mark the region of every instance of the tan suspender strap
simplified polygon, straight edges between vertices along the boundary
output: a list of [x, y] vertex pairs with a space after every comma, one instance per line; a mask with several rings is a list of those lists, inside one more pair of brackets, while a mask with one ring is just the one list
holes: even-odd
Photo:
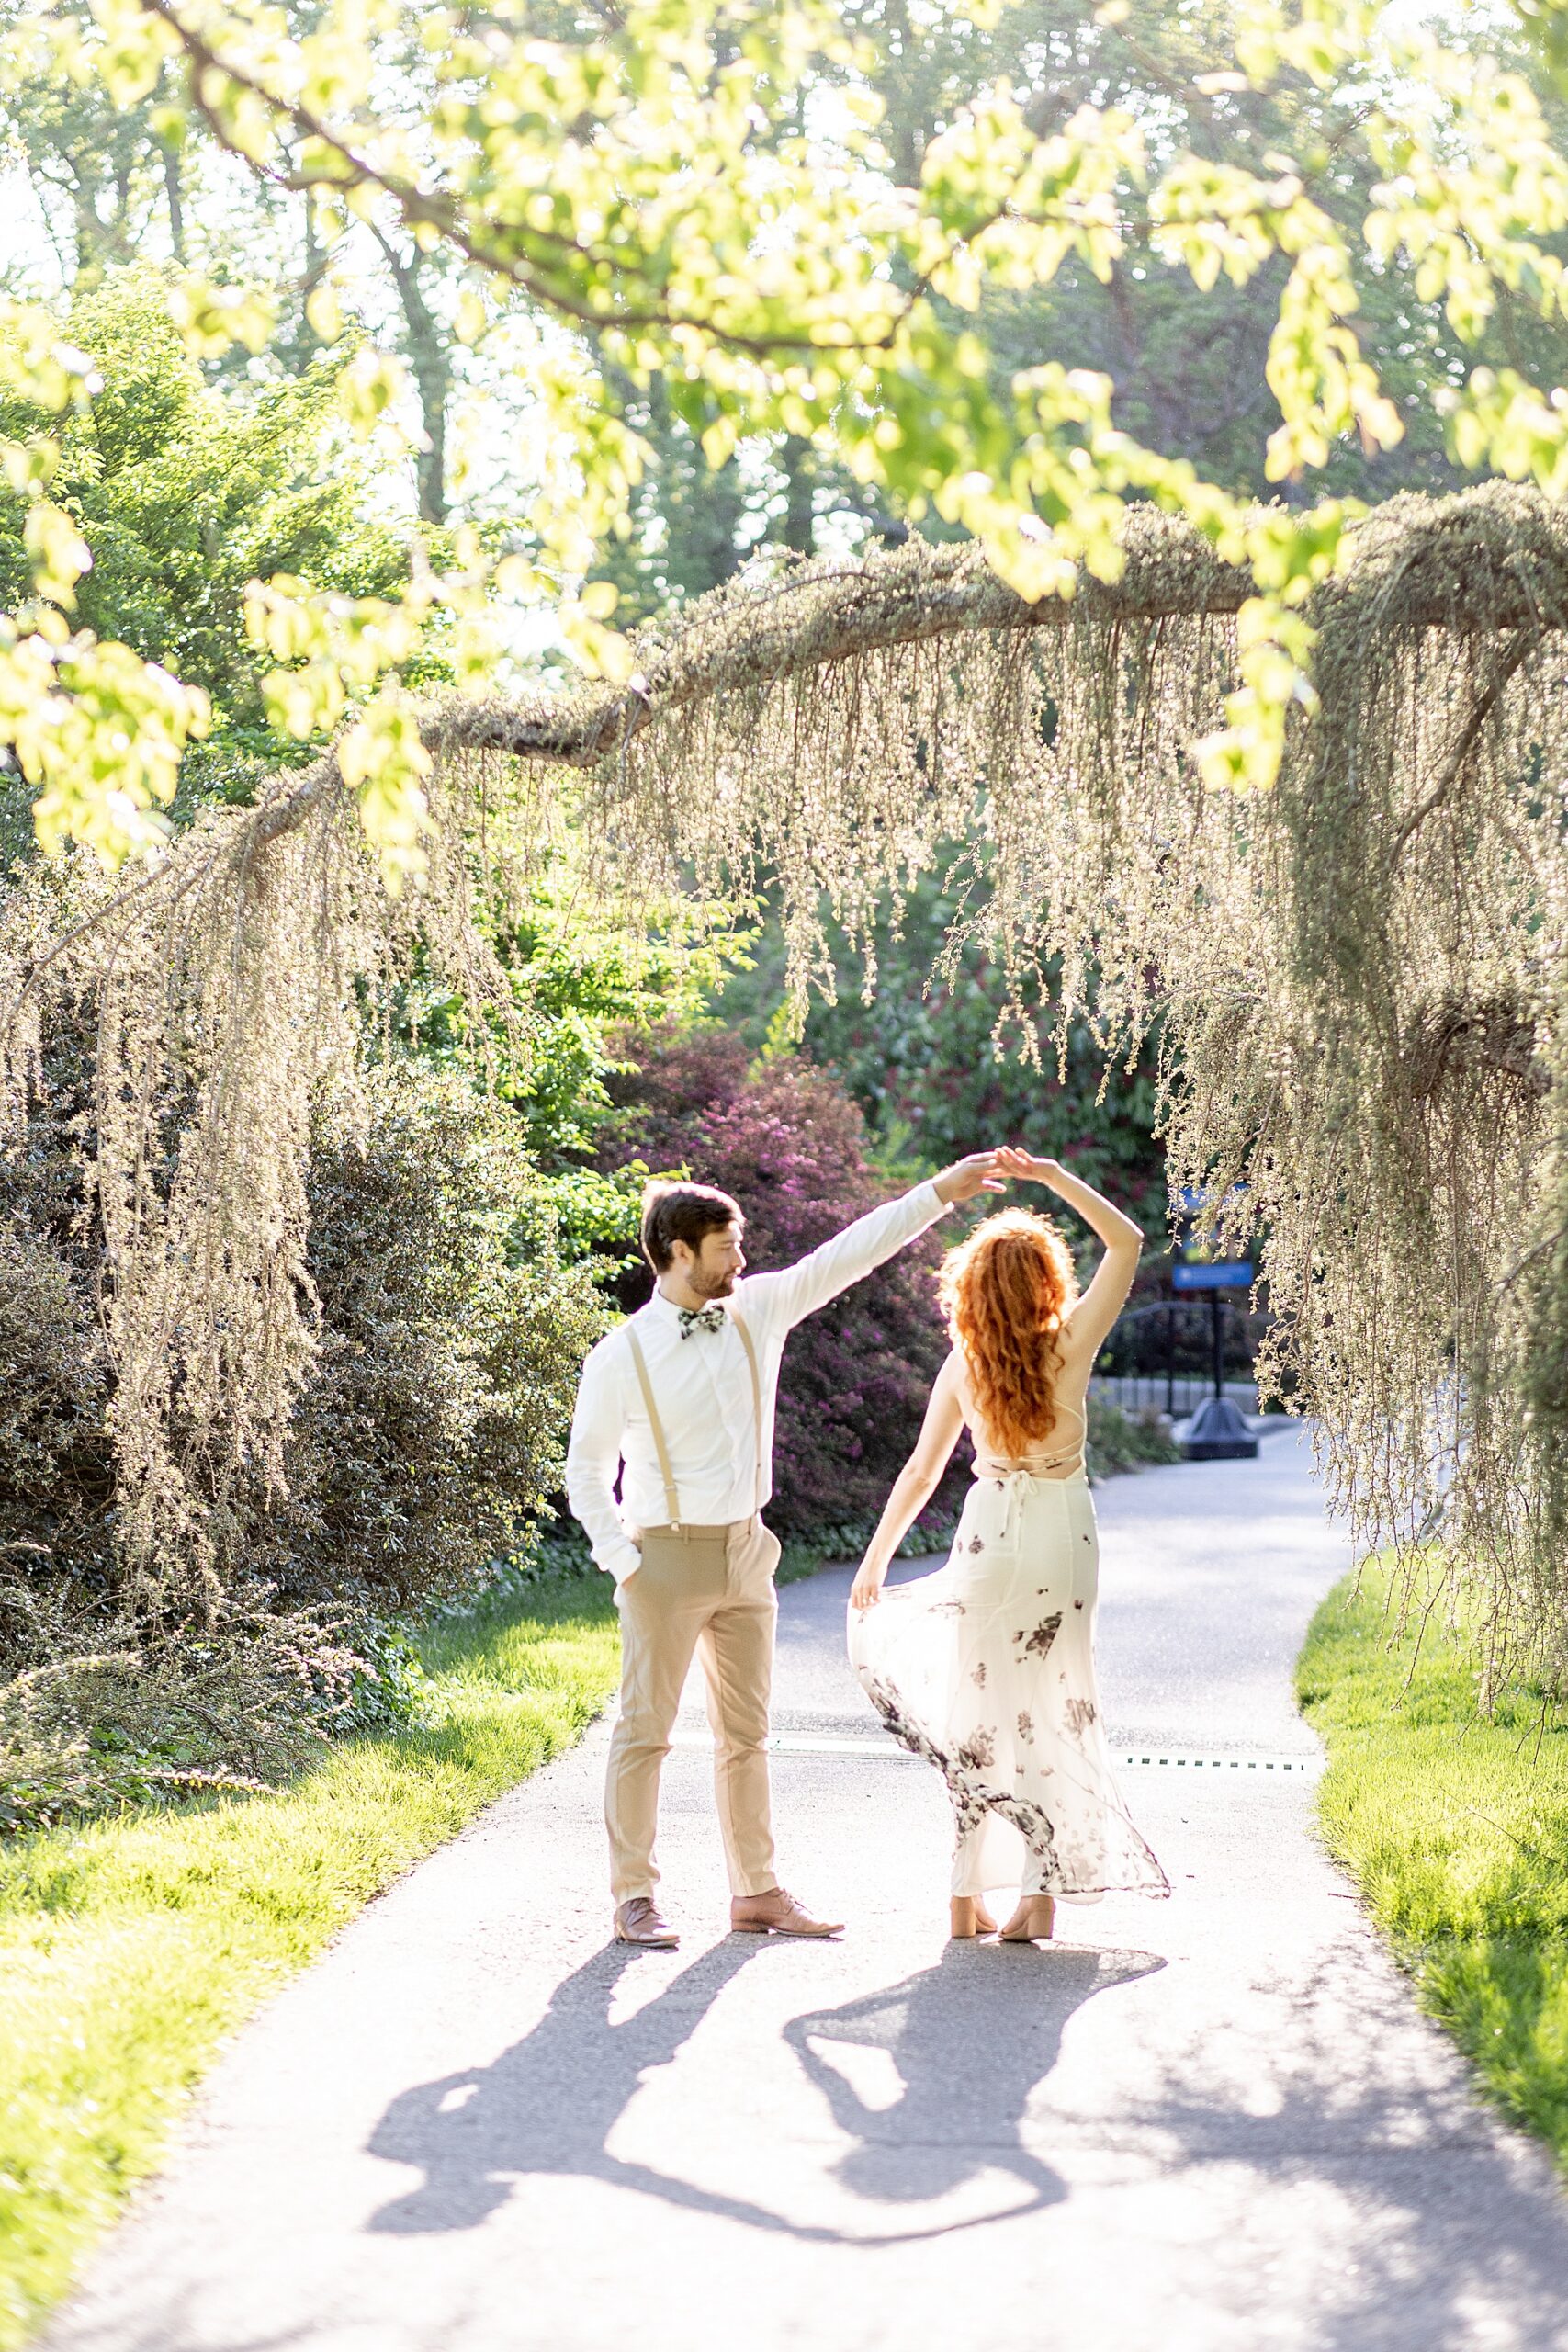
[[[631, 1321], [623, 1326], [629, 1342], [645, 1408], [648, 1415], [664, 1488], [670, 1526], [682, 1525], [677, 1489], [661, 1421], [656, 1406], [644, 1354]], [[761, 1502], [763, 1431], [761, 1374], [753, 1340], [739, 1314], [732, 1312], [729, 1317], [742, 1342], [747, 1359], [753, 1397], [755, 1441], [753, 1512], [760, 1510]]]
[[761, 1506], [763, 1435], [761, 1389], [759, 1365], [752, 1338], [739, 1313], [731, 1310], [730, 1319], [741, 1339], [747, 1357], [753, 1396], [755, 1426], [755, 1457], [753, 1512], [760, 1511]]
[[648, 1414], [665, 1492], [669, 1525], [676, 1528], [682, 1523], [677, 1491], [663, 1429], [655, 1403], [644, 1354], [633, 1325], [629, 1321], [624, 1326], [628, 1340], [646, 1410]]

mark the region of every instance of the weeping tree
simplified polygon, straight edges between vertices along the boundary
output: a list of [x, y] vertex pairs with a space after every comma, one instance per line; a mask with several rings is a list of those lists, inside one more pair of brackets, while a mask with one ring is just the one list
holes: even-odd
[[[1272, 1375], [1309, 1409], [1359, 1536], [1415, 1550], [1439, 1533], [1487, 1597], [1490, 1673], [1564, 1657], [1562, 1417], [1568, 1223], [1561, 1136], [1559, 682], [1568, 400], [1553, 388], [1567, 296], [1568, 163], [1556, 134], [1568, 0], [1520, 0], [1507, 69], [1494, 34], [1347, 0], [1231, 0], [1192, 22], [1177, 118], [1122, 5], [1021, 43], [1017, 74], [975, 85], [962, 59], [973, 12], [937, 6], [897, 48], [938, 96], [921, 148], [880, 130], [874, 62], [828, 0], [638, 0], [585, 14], [325, 2], [304, 30], [257, 0], [130, 0], [85, 12], [27, 0], [0, 85], [99, 86], [304, 205], [331, 267], [308, 306], [313, 334], [336, 339], [355, 223], [454, 270], [461, 333], [513, 358], [543, 458], [517, 548], [467, 550], [384, 597], [319, 596], [287, 576], [250, 583], [245, 612], [271, 723], [329, 753], [173, 840], [162, 816], [206, 698], [76, 615], [92, 548], [59, 484], [65, 418], [95, 398], [93, 368], [40, 307], [0, 303], [0, 387], [34, 419], [0, 444], [30, 572], [14, 615], [0, 616], [0, 734], [57, 864], [28, 866], [0, 905], [0, 1027], [14, 1159], [64, 1069], [113, 1397], [115, 1577], [135, 1610], [217, 1617], [235, 1569], [241, 1495], [278, 1492], [318, 1343], [307, 1176], [313, 1119], [366, 1131], [365, 1012], [415, 963], [482, 1016], [517, 1005], [492, 944], [564, 820], [592, 844], [595, 885], [617, 900], [777, 877], [797, 992], [828, 976], [823, 899], [856, 932], [953, 838], [981, 844], [965, 924], [1022, 991], [1049, 966], [1061, 1021], [1091, 1021], [1109, 1055], [1157, 1032], [1172, 1173], [1205, 1184], [1232, 1242], [1257, 1238], [1278, 1322]], [[1267, 329], [1265, 473], [1291, 503], [1262, 507], [1114, 414], [1111, 377], [1059, 363], [994, 368], [963, 321], [1049, 288], [1063, 271], [1246, 288]], [[647, 451], [631, 412], [655, 397], [711, 469], [783, 450], [842, 470], [900, 526], [965, 534], [964, 542], [761, 574], [625, 639], [595, 562], [633, 521]], [[1416, 400], [1455, 465], [1539, 485], [1362, 510], [1324, 492], [1336, 451], [1396, 449]], [[509, 662], [494, 595], [531, 598], [602, 683], [484, 699]], [[196, 357], [268, 341], [267, 290], [186, 273], [170, 298]], [[1453, 347], [1412, 387], [1381, 381], [1359, 321], [1407, 283], [1417, 311], [1440, 303]], [[344, 427], [368, 433], [399, 407], [399, 376], [366, 347], [342, 368]], [[410, 697], [432, 650], [477, 692], [433, 708]], [[93, 861], [143, 861], [118, 887]]]
[[389, 895], [336, 752], [280, 776], [254, 809], [214, 811], [120, 888], [85, 863], [28, 866], [0, 909], [0, 1001], [13, 1121], [44, 1080], [52, 1027], [91, 1015], [86, 1212], [102, 1228], [101, 1309], [114, 1366], [118, 1570], [138, 1606], [202, 1611], [221, 1600], [225, 1494], [259, 1472], [276, 1480], [313, 1345], [306, 1179], [312, 1118], [325, 1094], [344, 1116], [363, 1083], [364, 1006], [417, 952], [479, 1014], [516, 1001], [487, 941], [569, 817], [591, 848], [595, 886], [625, 902], [686, 888], [702, 899], [775, 876], [797, 990], [829, 974], [823, 910], [868, 938], [877, 905], [960, 838], [979, 837], [984, 872], [962, 922], [1025, 990], [1053, 961], [1060, 1021], [1091, 1020], [1109, 1057], [1162, 1037], [1163, 1122], [1174, 1181], [1205, 1186], [1223, 1238], [1256, 1249], [1276, 1317], [1265, 1372], [1313, 1417], [1331, 1484], [1361, 1541], [1416, 1553], [1438, 1537], [1483, 1596], [1489, 1676], [1568, 1664], [1568, 1030], [1563, 929], [1568, 893], [1568, 517], [1540, 493], [1497, 484], [1439, 502], [1400, 497], [1359, 523], [1341, 571], [1314, 594], [1315, 698], [1295, 703], [1276, 787], [1250, 796], [1212, 783], [1193, 752], [1235, 687], [1250, 576], [1182, 520], [1132, 509], [1115, 582], [1085, 577], [1071, 600], [1020, 598], [975, 548], [919, 544], [840, 566], [804, 564], [739, 582], [636, 640], [630, 681], [499, 703], [456, 698], [417, 714], [430, 790], [429, 880], [418, 899]]

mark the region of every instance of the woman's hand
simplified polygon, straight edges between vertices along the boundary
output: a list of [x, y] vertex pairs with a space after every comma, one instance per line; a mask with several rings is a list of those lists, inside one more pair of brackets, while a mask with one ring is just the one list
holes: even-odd
[[867, 1558], [861, 1565], [851, 1589], [850, 1601], [852, 1607], [862, 1611], [878, 1602], [886, 1571]]
[[1015, 1147], [1002, 1147], [996, 1155], [998, 1170], [1014, 1181], [1033, 1181], [1054, 1185], [1061, 1170], [1061, 1163], [1055, 1159], [1037, 1157]]

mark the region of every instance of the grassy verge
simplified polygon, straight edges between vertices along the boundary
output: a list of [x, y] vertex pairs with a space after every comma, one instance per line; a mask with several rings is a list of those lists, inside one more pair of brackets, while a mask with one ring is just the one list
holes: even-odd
[[127, 1817], [23, 1840], [0, 1858], [0, 2345], [10, 2352], [64, 2289], [87, 2245], [114, 2217], [128, 2188], [156, 2165], [172, 2118], [225, 2037], [374, 1895], [539, 1764], [570, 1745], [599, 1709], [614, 1682], [617, 1636], [607, 1579], [552, 1580], [438, 1627], [421, 1645], [434, 1688], [430, 1726], [336, 1747], [284, 1794]]
[[1423, 1639], [1389, 1640], [1381, 1584], [1370, 1574], [1359, 1598], [1347, 1581], [1319, 1607], [1297, 1668], [1298, 1696], [1330, 1752], [1320, 1814], [1329, 1846], [1357, 1879], [1371, 1909], [1416, 1981], [1423, 2006], [1450, 2030], [1475, 2065], [1486, 2090], [1512, 2119], [1544, 2137], [1568, 2168], [1568, 1715], [1543, 1710], [1540, 1693], [1518, 1692], [1500, 1702], [1491, 1721], [1476, 1716], [1476, 1663], [1467, 1645], [1430, 1625]]

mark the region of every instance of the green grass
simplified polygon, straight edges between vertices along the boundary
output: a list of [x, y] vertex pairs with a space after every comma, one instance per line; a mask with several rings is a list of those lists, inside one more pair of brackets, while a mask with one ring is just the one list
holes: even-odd
[[614, 1682], [618, 1638], [607, 1579], [547, 1584], [444, 1625], [420, 1645], [435, 1686], [437, 1725], [334, 1747], [285, 1794], [139, 1815], [34, 1838], [0, 1855], [0, 2348], [11, 2352], [67, 2286], [85, 2249], [117, 2213], [127, 2190], [156, 2165], [173, 2118], [225, 2038], [367, 1901], [537, 1766], [572, 1743], [601, 1706]]
[[1355, 1876], [1373, 1914], [1415, 1979], [1423, 2006], [1450, 2030], [1475, 2065], [1485, 2088], [1512, 2119], [1544, 2137], [1568, 2168], [1568, 1716], [1543, 1713], [1540, 1693], [1519, 1692], [1500, 1701], [1491, 1720], [1477, 1716], [1474, 1653], [1431, 1623], [1417, 1649], [1414, 1635], [1391, 1641], [1380, 1581], [1370, 1572], [1358, 1599], [1348, 1579], [1317, 1610], [1297, 1668], [1297, 1690], [1304, 1711], [1326, 1742], [1330, 1761], [1321, 1791], [1321, 1821], [1330, 1848]]

